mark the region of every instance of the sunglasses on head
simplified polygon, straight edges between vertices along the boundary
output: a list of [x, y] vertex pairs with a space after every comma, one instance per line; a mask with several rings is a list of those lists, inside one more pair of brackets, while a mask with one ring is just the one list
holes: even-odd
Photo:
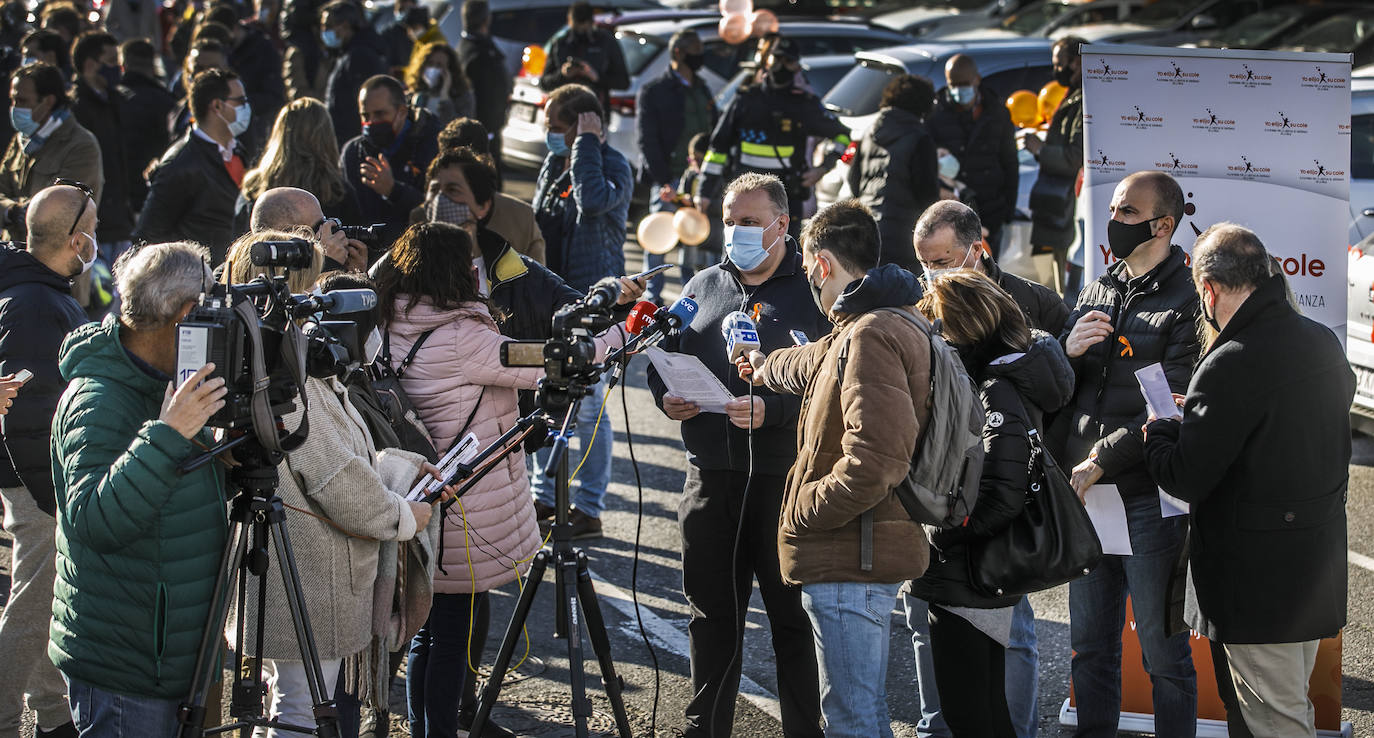
[[63, 178], [56, 178], [53, 182], [53, 186], [70, 186], [78, 189], [86, 195], [86, 199], [83, 199], [82, 204], [74, 221], [69, 229], [68, 236], [74, 235], [76, 227], [80, 222], [87, 207], [87, 203], [94, 200], [94, 193], [91, 187], [79, 181]]

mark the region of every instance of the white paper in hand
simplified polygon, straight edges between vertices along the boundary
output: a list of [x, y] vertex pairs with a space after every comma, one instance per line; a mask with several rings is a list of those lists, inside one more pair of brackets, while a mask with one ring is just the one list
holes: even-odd
[[1161, 513], [1161, 517], [1166, 518], [1180, 516], [1189, 514], [1190, 510], [1190, 504], [1179, 498], [1173, 496], [1161, 489], [1159, 491]]
[[[441, 478], [446, 479], [456, 472], [458, 465], [467, 463], [473, 459], [481, 449], [478, 439], [475, 434], [470, 432], [457, 442], [436, 465], [439, 469]], [[427, 475], [417, 482], [406, 496], [407, 500], [419, 502], [439, 491], [443, 487], [443, 482]]]
[[1182, 414], [1173, 398], [1173, 394], [1161, 364], [1153, 363], [1136, 371], [1135, 375], [1151, 413], [1156, 419], [1182, 419]]
[[725, 404], [735, 399], [721, 382], [695, 355], [668, 352], [656, 346], [646, 350], [645, 354], [653, 364], [667, 388], [669, 394], [697, 405], [702, 412], [725, 413]]
[[1092, 485], [1085, 494], [1085, 506], [1101, 543], [1104, 554], [1115, 555], [1133, 555], [1124, 503], [1116, 485]]

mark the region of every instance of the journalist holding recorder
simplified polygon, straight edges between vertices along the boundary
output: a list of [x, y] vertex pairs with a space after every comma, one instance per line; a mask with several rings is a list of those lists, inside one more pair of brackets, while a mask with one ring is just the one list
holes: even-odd
[[187, 694], [228, 528], [222, 464], [214, 462], [182, 475], [177, 464], [212, 443], [204, 423], [225, 403], [223, 379], [206, 379], [215, 367], [207, 364], [177, 387], [171, 382], [176, 366], [176, 327], [212, 280], [204, 247], [183, 243], [151, 245], [124, 253], [113, 270], [122, 299], [119, 314], [75, 329], [63, 344], [58, 365], [68, 385], [55, 414], [51, 447], [58, 522], [56, 571], [49, 655], [67, 680], [71, 711], [77, 728], [85, 735], [166, 737], [175, 734], [178, 701]]

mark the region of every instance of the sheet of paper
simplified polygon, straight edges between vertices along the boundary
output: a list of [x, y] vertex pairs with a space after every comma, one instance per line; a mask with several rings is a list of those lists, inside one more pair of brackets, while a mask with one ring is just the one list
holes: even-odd
[[[446, 479], [454, 474], [460, 464], [467, 464], [482, 450], [476, 435], [470, 432], [457, 442], [445, 455], [440, 461], [438, 465], [441, 477]], [[428, 496], [436, 492], [443, 486], [441, 481], [426, 475], [412, 487], [406, 499], [412, 501], [422, 501]]]
[[667, 352], [656, 346], [644, 351], [663, 380], [669, 393], [699, 406], [703, 412], [725, 413], [725, 404], [735, 399], [717, 377], [694, 355]]
[[1162, 517], [1166, 518], [1190, 514], [1190, 505], [1185, 501], [1173, 496], [1161, 489], [1159, 491], [1161, 513]]
[[1135, 375], [1152, 415], [1159, 419], [1181, 418], [1182, 414], [1173, 398], [1173, 394], [1162, 366], [1158, 363], [1153, 363], [1136, 371]]
[[1124, 555], [1132, 555], [1132, 551], [1124, 503], [1116, 485], [1092, 485], [1085, 494], [1085, 507], [1093, 523], [1105, 554]]

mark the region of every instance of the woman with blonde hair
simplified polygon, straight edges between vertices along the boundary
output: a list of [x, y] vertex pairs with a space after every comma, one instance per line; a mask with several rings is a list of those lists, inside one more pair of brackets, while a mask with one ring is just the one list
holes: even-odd
[[356, 195], [339, 166], [340, 151], [327, 107], [317, 98], [302, 98], [290, 102], [278, 113], [259, 163], [245, 174], [239, 200], [237, 217], [242, 232], [247, 230], [248, 218], [255, 200], [270, 188], [293, 187], [308, 191], [317, 197], [326, 216], [339, 218], [344, 224], [360, 224], [360, 208]]
[[473, 89], [462, 68], [458, 55], [454, 49], [445, 42], [438, 41], [419, 46], [412, 55], [410, 63], [405, 73], [405, 83], [411, 91], [408, 102], [411, 107], [425, 109], [438, 118], [441, 127], [456, 119], [472, 116], [475, 109], [475, 97]]

